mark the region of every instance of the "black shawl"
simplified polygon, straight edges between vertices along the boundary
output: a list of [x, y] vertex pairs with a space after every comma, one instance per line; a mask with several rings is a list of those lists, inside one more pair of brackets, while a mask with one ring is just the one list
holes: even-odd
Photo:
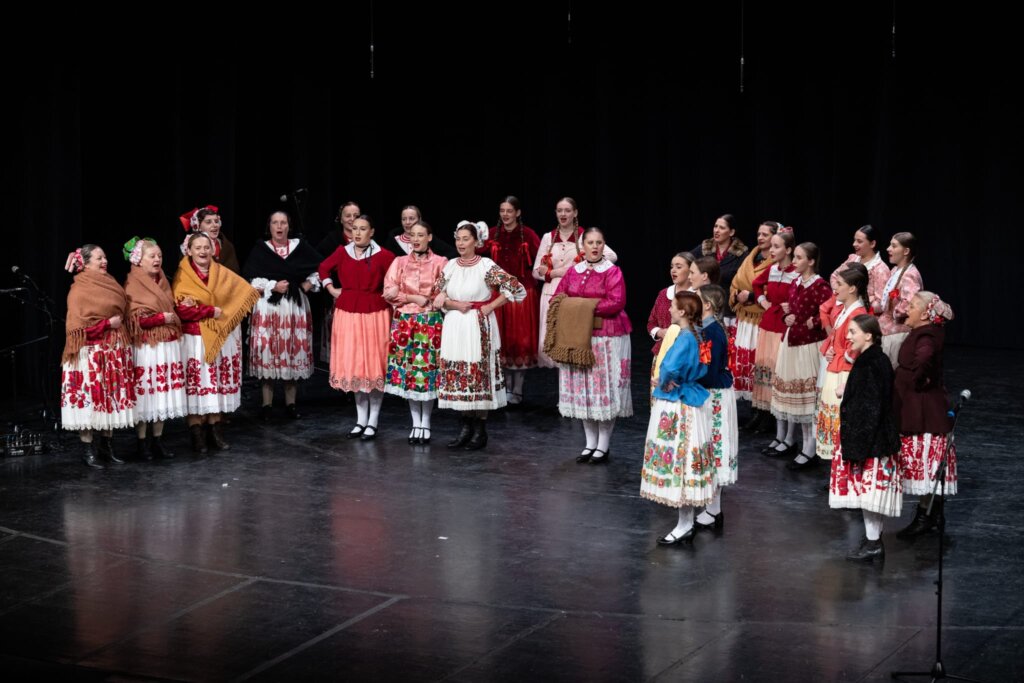
[[855, 361], [847, 380], [840, 408], [840, 440], [842, 459], [849, 462], [861, 462], [869, 458], [878, 458], [899, 454], [901, 444], [892, 402], [893, 380], [894, 376], [891, 363], [878, 344], [872, 344]]
[[244, 277], [248, 280], [263, 278], [271, 280], [285, 280], [289, 282], [289, 290], [284, 294], [273, 292], [269, 298], [269, 303], [277, 304], [283, 296], [297, 302], [301, 300], [301, 285], [311, 273], [316, 273], [323, 258], [303, 240], [299, 240], [294, 250], [285, 258], [280, 257], [264, 240], [257, 244], [250, 253], [244, 268]]

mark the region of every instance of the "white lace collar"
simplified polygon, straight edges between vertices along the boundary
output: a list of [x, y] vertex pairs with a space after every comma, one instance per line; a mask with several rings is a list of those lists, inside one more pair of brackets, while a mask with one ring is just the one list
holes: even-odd
[[666, 290], [666, 297], [670, 302], [674, 299], [676, 288], [675, 284], [669, 286]]
[[822, 279], [819, 274], [815, 273], [813, 277], [808, 280], [809, 281], [804, 282], [802, 278], [799, 279], [800, 286], [806, 288], [811, 286], [818, 280]]
[[[606, 258], [602, 256], [602, 260], [594, 264], [592, 270], [599, 273], [603, 273], [615, 265]], [[585, 259], [575, 265], [574, 268], [576, 272], [581, 274], [586, 272], [590, 268], [591, 264]]]

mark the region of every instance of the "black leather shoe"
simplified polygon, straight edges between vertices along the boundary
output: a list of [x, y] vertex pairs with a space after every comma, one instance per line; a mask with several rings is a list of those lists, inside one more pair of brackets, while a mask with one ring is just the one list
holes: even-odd
[[114, 452], [112, 437], [100, 436], [99, 439], [99, 445], [97, 449], [98, 454], [105, 460], [112, 464], [119, 465], [124, 464], [124, 460], [118, 458]]
[[486, 429], [486, 419], [476, 418], [477, 425], [472, 436], [465, 446], [465, 450], [472, 451], [483, 449], [486, 445], [488, 441], [488, 435]]
[[153, 436], [151, 439], [151, 444], [150, 446], [152, 455], [157, 458], [162, 459], [169, 459], [174, 458], [174, 453], [166, 449], [162, 442], [162, 436]]
[[360, 438], [364, 432], [367, 426], [357, 424], [355, 428], [346, 435], [346, 439], [353, 439]]
[[85, 465], [93, 469], [105, 470], [105, 466], [98, 459], [94, 445], [92, 442], [86, 443], [83, 442], [83, 456], [82, 458]]
[[603, 451], [599, 449], [594, 449], [593, 454], [590, 460], [590, 464], [607, 464], [610, 458], [610, 447], [607, 451]]
[[217, 423], [207, 424], [207, 439], [208, 445], [212, 450], [223, 451], [230, 450], [230, 445], [224, 440], [221, 423]]
[[419, 445], [429, 445], [431, 438], [431, 428], [420, 428]]
[[286, 415], [288, 419], [293, 420], [297, 420], [302, 418], [302, 414], [298, 412], [296, 404], [286, 404]]
[[199, 424], [194, 424], [189, 427], [192, 451], [199, 454], [204, 454], [208, 452], [203, 426]]
[[692, 546], [695, 533], [695, 528], [691, 527], [687, 532], [677, 537], [670, 533], [663, 537], [659, 537], [657, 541], [658, 545], [665, 546], [678, 545], [683, 544]]
[[377, 435], [377, 428], [371, 425], [367, 425], [364, 429], [360, 437], [360, 441], [370, 441], [375, 439]]
[[[816, 454], [809, 457], [807, 461], [803, 463], [799, 463], [795, 459], [786, 464], [786, 468], [792, 471], [798, 471], [812, 468], [818, 465], [821, 459]], [[805, 454], [804, 457], [808, 457]]]
[[271, 422], [273, 414], [273, 409], [271, 405], [263, 405], [260, 410], [259, 418], [262, 423], [267, 423]]
[[406, 442], [410, 445], [418, 445], [420, 442], [419, 432], [420, 434], [420, 428], [413, 428]]
[[866, 562], [872, 562], [877, 558], [881, 559], [884, 558], [884, 547], [881, 538], [872, 542], [864, 537], [859, 548], [847, 555], [847, 559], [851, 561]]
[[461, 449], [469, 442], [473, 435], [474, 429], [473, 421], [477, 418], [465, 417], [462, 420], [462, 427], [460, 433], [452, 440], [447, 443], [447, 447], [453, 449]]
[[781, 455], [781, 453], [776, 450], [776, 446], [785, 443], [776, 439], [773, 439], [771, 443], [767, 446], [761, 449], [760, 452], [763, 455], [770, 456]]
[[704, 510], [704, 513], [714, 518], [714, 521], [708, 524], [703, 524], [695, 518], [694, 527], [695, 529], [707, 531], [713, 531], [720, 534], [724, 527], [724, 510], [715, 515]]
[[576, 459], [576, 462], [581, 464], [590, 462], [594, 453], [596, 449], [585, 448]]
[[[935, 528], [936, 524], [935, 520], [928, 516], [927, 508], [918, 504], [914, 518], [909, 525], [897, 532], [896, 536], [901, 539], [912, 538], [928, 532]], [[937, 505], [938, 500], [934, 501]]]
[[140, 461], [147, 461], [152, 459], [152, 455], [146, 447], [146, 438], [137, 438], [135, 460]]

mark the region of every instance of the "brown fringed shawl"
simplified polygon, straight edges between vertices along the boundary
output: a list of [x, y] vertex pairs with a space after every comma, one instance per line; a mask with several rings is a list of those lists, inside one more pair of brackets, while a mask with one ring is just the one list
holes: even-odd
[[62, 361], [66, 363], [75, 362], [80, 351], [86, 344], [86, 330], [95, 325], [114, 316], [122, 316], [122, 327], [108, 331], [127, 346], [131, 344], [134, 328], [128, 315], [128, 300], [124, 290], [112, 276], [103, 271], [86, 270], [76, 274], [67, 298], [66, 340]]
[[160, 326], [143, 330], [139, 324], [140, 319], [163, 313], [174, 311], [174, 298], [168, 278], [162, 272], [158, 283], [138, 266], [132, 266], [126, 279], [124, 288], [129, 300], [129, 314], [140, 331], [137, 340], [141, 341], [145, 337], [145, 342], [152, 346], [165, 341], [179, 338], [181, 334], [180, 322], [166, 323]]
[[591, 345], [592, 330], [600, 328], [602, 321], [593, 314], [599, 300], [595, 298], [570, 297], [563, 292], [550, 300], [547, 314], [544, 353], [557, 362], [586, 368], [594, 365], [595, 359]]
[[207, 318], [199, 322], [205, 349], [205, 359], [207, 363], [213, 363], [228, 336], [250, 312], [260, 297], [260, 293], [239, 276], [220, 264], [212, 261], [207, 284], [203, 283], [186, 255], [180, 262], [172, 285], [175, 301], [180, 302], [189, 297], [199, 304], [221, 307], [222, 315], [219, 319]]

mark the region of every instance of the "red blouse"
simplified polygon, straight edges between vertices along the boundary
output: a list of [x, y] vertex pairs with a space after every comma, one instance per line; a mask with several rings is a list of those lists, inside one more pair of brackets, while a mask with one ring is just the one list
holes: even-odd
[[[805, 286], [799, 277], [790, 286], [788, 297], [789, 309], [796, 319], [793, 325], [789, 327], [787, 339], [789, 347], [821, 342], [826, 336], [820, 317], [820, 308], [832, 295], [831, 287], [820, 277], [816, 276], [812, 282]], [[807, 328], [807, 320], [812, 320], [813, 327]]]
[[790, 286], [798, 277], [791, 263], [785, 270], [781, 270], [777, 263], [761, 273], [752, 283], [755, 299], [759, 299], [763, 294], [767, 299], [770, 305], [762, 316], [759, 328], [770, 332], [781, 333], [787, 331], [781, 304], [788, 301]]
[[518, 279], [525, 286], [532, 286], [533, 257], [538, 253], [541, 238], [530, 228], [521, 224], [511, 231], [505, 229], [503, 225], [490, 228], [491, 238], [477, 249], [477, 252], [490, 258], [501, 268]]
[[338, 274], [338, 286], [343, 291], [335, 300], [335, 308], [349, 313], [372, 313], [392, 308], [383, 297], [383, 289], [385, 277], [396, 256], [389, 251], [380, 249], [375, 243], [371, 243], [371, 256], [357, 259], [353, 257], [354, 249], [353, 244], [338, 247], [332, 255], [322, 262], [318, 271], [322, 282], [329, 283], [331, 270], [336, 269]]

